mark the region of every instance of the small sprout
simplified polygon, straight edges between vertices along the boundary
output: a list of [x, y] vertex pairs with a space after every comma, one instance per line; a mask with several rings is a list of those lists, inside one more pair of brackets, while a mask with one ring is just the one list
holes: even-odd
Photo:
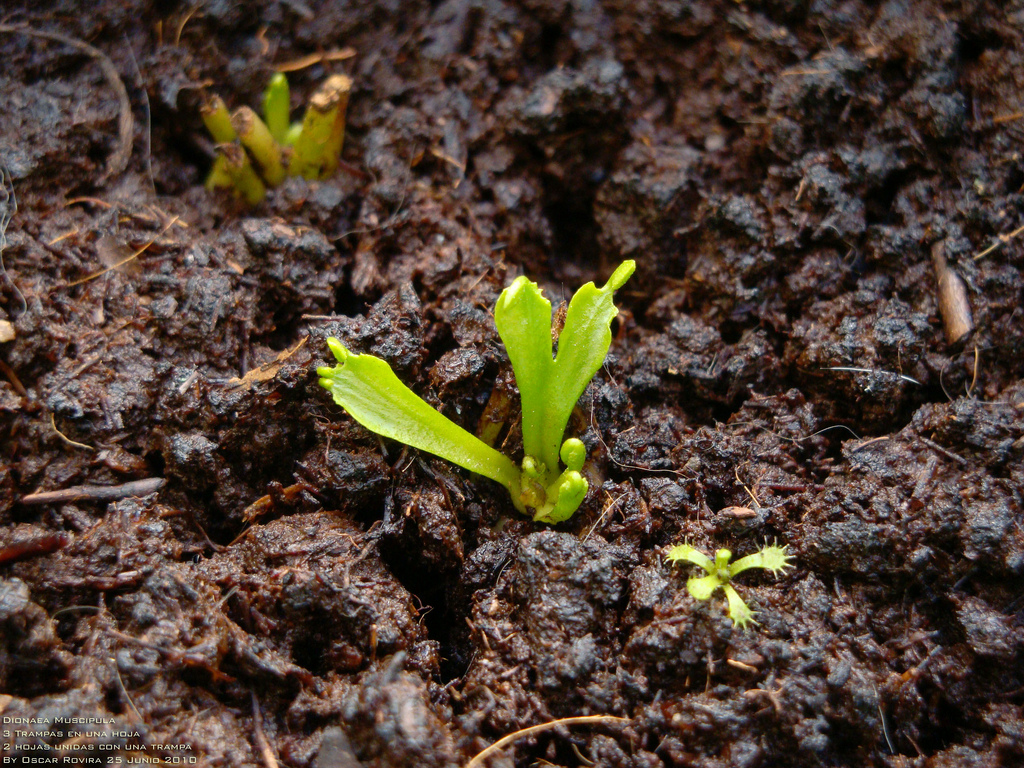
[[352, 83], [351, 79], [343, 75], [333, 75], [312, 96], [303, 119], [301, 131], [294, 142], [293, 153], [289, 168], [290, 175], [314, 179], [323, 178], [337, 170], [345, 129], [345, 114]]
[[252, 110], [244, 106], [230, 114], [221, 97], [213, 96], [201, 108], [201, 116], [207, 129], [218, 144], [219, 153], [206, 183], [208, 188], [229, 188], [252, 205], [260, 202], [265, 194], [265, 186], [277, 186], [289, 175], [315, 179], [325, 178], [338, 168], [345, 130], [345, 115], [352, 80], [344, 75], [333, 75], [312, 95], [303, 122], [289, 125], [289, 87], [284, 74], [276, 73], [263, 96], [263, 120]]
[[[509, 355], [521, 395], [524, 460], [523, 468], [533, 480], [526, 504], [536, 509], [534, 519], [553, 524], [569, 519], [587, 492], [587, 482], [580, 473], [585, 457], [585, 447], [578, 439], [565, 446], [563, 438], [571, 413], [587, 385], [604, 362], [611, 343], [611, 322], [618, 312], [613, 302], [613, 295], [635, 271], [635, 261], [627, 260], [615, 270], [604, 287], [599, 289], [591, 282], [581, 287], [571, 299], [558, 340], [557, 355], [552, 352], [552, 307], [537, 285], [524, 276], [517, 278], [499, 297], [494, 314], [496, 326]], [[569, 467], [564, 473], [559, 471], [559, 457]], [[535, 503], [540, 497], [537, 488], [543, 491], [543, 504]]]
[[733, 554], [727, 549], [718, 549], [713, 560], [686, 543], [670, 547], [666, 558], [672, 562], [684, 561], [701, 567], [707, 575], [701, 577], [693, 576], [687, 582], [687, 589], [694, 598], [701, 601], [708, 600], [717, 589], [724, 589], [728, 604], [727, 611], [729, 617], [737, 627], [743, 628], [749, 623], [758, 624], [753, 618], [754, 613], [741, 598], [731, 583], [733, 578], [744, 571], [753, 568], [769, 570], [774, 575], [779, 575], [792, 565], [792, 557], [786, 553], [787, 546], [768, 545], [760, 551], [730, 563]]
[[285, 179], [285, 169], [282, 163], [282, 148], [274, 138], [269, 128], [252, 109], [243, 106], [234, 112], [231, 118], [231, 123], [242, 145], [258, 165], [262, 177], [271, 187], [279, 184]]
[[288, 82], [284, 73], [278, 72], [273, 75], [264, 94], [262, 107], [264, 120], [275, 141], [282, 145], [287, 143], [287, 135], [290, 128], [290, 91]]
[[[248, 156], [240, 145], [236, 143], [220, 144], [218, 148], [221, 154], [218, 159], [223, 160], [223, 170], [236, 192], [251, 205], [259, 203], [265, 195], [266, 188], [252, 165]], [[211, 177], [207, 182], [208, 186], [214, 183], [214, 171], [218, 174], [217, 179], [222, 178], [221, 171], [215, 164]]]
[[[524, 456], [519, 466], [486, 443], [444, 417], [400, 382], [386, 362], [371, 355], [353, 355], [334, 337], [326, 342], [340, 365], [318, 368], [320, 383], [356, 421], [376, 433], [432, 453], [505, 485], [517, 509], [538, 521], [553, 524], [569, 519], [585, 498], [589, 485], [581, 473], [586, 457], [585, 443], [575, 438], [563, 439], [572, 409], [606, 357], [611, 341], [610, 323], [617, 313], [611, 295], [633, 274], [635, 262], [624, 261], [601, 290], [590, 283], [580, 288], [571, 300], [556, 356], [552, 353], [550, 304], [534, 283], [521, 276], [501, 294], [495, 312], [497, 329], [509, 352], [522, 400]], [[560, 459], [566, 468], [559, 470]]]
[[231, 118], [224, 101], [218, 96], [214, 96], [200, 108], [201, 117], [207, 129], [216, 142], [223, 144], [233, 142], [237, 137], [231, 122]]

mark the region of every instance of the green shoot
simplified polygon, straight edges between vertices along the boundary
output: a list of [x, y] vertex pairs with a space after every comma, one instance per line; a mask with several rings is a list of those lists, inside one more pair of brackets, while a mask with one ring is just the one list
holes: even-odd
[[[222, 168], [236, 193], [252, 206], [263, 200], [266, 190], [264, 185], [241, 146], [237, 143], [221, 144], [218, 148], [220, 154], [218, 159], [223, 161]], [[215, 183], [214, 173], [219, 179], [222, 171], [215, 166], [207, 183], [209, 186]]]
[[672, 562], [684, 561], [698, 566], [704, 570], [706, 575], [691, 577], [687, 582], [687, 589], [694, 598], [701, 601], [708, 600], [717, 589], [721, 588], [726, 594], [728, 616], [736, 626], [742, 629], [749, 623], [758, 624], [753, 618], [754, 613], [741, 598], [731, 583], [733, 578], [744, 571], [753, 568], [769, 570], [774, 575], [779, 575], [792, 565], [792, 557], [786, 553], [787, 546], [767, 546], [758, 552], [744, 557], [732, 563], [732, 553], [727, 549], [718, 549], [713, 560], [686, 543], [671, 547], [666, 558]]
[[231, 117], [223, 100], [219, 96], [214, 96], [201, 106], [200, 113], [205, 126], [215, 141], [221, 144], [233, 142], [237, 137], [231, 122]]
[[285, 171], [282, 161], [282, 149], [273, 136], [269, 128], [254, 111], [246, 107], [241, 107], [232, 114], [231, 123], [242, 145], [258, 165], [262, 177], [271, 187], [279, 184], [285, 179]]
[[511, 460], [434, 410], [398, 380], [386, 362], [370, 355], [353, 355], [336, 339], [329, 339], [327, 344], [340, 365], [318, 368], [320, 383], [356, 421], [376, 433], [432, 453], [506, 486], [517, 509], [544, 523], [554, 524], [570, 518], [585, 498], [589, 485], [581, 473], [587, 456], [583, 442], [573, 437], [562, 442], [571, 411], [604, 360], [611, 342], [610, 323], [617, 313], [611, 295], [633, 274], [635, 262], [624, 261], [601, 290], [589, 283], [581, 288], [570, 302], [557, 356], [553, 355], [551, 339], [551, 306], [534, 283], [521, 276], [500, 296], [495, 312], [496, 324], [511, 359], [522, 399], [524, 457], [519, 468]]
[[[540, 496], [542, 490], [547, 498], [560, 495], [563, 486], [574, 493], [586, 494], [586, 482], [579, 473], [586, 452], [581, 442], [572, 454], [580, 457], [571, 464], [562, 458], [568, 468], [565, 473], [559, 473], [559, 458], [565, 447], [561, 443], [572, 411], [587, 385], [603, 363], [611, 343], [610, 323], [617, 313], [612, 294], [625, 283], [635, 270], [635, 262], [629, 259], [618, 267], [601, 290], [591, 282], [580, 288], [570, 301], [563, 329], [559, 337], [557, 356], [552, 353], [551, 306], [536, 284], [524, 276], [517, 278], [500, 296], [495, 309], [495, 324], [509, 354], [521, 396], [524, 457], [523, 466]], [[545, 515], [555, 522], [564, 518], [557, 509]]]
[[271, 134], [276, 142], [283, 145], [287, 143], [286, 139], [289, 128], [290, 102], [290, 93], [288, 81], [284, 73], [279, 72], [274, 74], [263, 96], [263, 118]]
[[292, 159], [288, 169], [290, 175], [314, 179], [323, 178], [337, 169], [345, 130], [345, 116], [349, 94], [352, 84], [351, 79], [343, 75], [333, 75], [312, 96], [303, 119], [301, 131], [294, 143]]
[[352, 80], [342, 74], [329, 77], [312, 96], [302, 123], [289, 124], [289, 87], [284, 74], [276, 73], [263, 96], [263, 119], [246, 106], [230, 114], [222, 99], [213, 95], [201, 108], [201, 116], [207, 129], [218, 145], [218, 155], [206, 183], [209, 189], [228, 188], [251, 204], [261, 202], [267, 186], [278, 186], [288, 174], [313, 180], [325, 178], [338, 168], [345, 130], [345, 115]]

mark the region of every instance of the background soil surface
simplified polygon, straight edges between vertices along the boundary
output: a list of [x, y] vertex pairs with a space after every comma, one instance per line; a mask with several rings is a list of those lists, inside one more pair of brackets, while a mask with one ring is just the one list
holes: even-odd
[[[1012, 766], [1024, 762], [1024, 279], [1024, 163], [1024, 6], [1021, 2], [554, 0], [202, 3], [100, 1], [12, 4], [0, 22], [0, 158], [6, 171], [0, 358], [0, 708], [5, 718], [33, 718], [4, 740], [18, 762], [44, 754], [101, 760], [152, 757], [174, 744], [205, 766], [461, 766], [504, 734], [559, 718], [596, 714], [627, 718], [540, 731], [489, 759], [489, 766]], [[552, 530], [516, 514], [503, 488], [361, 429], [316, 385], [328, 335], [387, 359], [408, 385], [472, 431], [494, 391], [516, 403], [514, 379], [490, 315], [501, 288], [525, 272], [558, 301], [589, 280], [603, 281], [623, 258], [636, 258], [607, 363], [583, 396], [569, 430], [589, 446], [591, 492], [574, 518]], [[333, 71], [354, 77], [342, 171], [320, 184], [291, 179], [253, 209], [203, 189], [213, 150], [197, 115], [203, 93], [219, 93], [231, 106], [256, 105], [272, 72], [290, 63], [294, 109]], [[775, 539], [794, 553], [797, 567], [779, 579], [750, 571], [738, 583], [761, 625], [738, 632], [719, 596], [699, 604], [684, 589], [690, 570], [665, 563], [666, 546], [686, 540], [709, 553], [723, 546], [742, 556]], [[53, 725], [58, 717], [101, 719], [75, 740]], [[504, 449], [521, 452], [513, 404]], [[956, 319], [971, 329], [959, 339], [943, 325]]]

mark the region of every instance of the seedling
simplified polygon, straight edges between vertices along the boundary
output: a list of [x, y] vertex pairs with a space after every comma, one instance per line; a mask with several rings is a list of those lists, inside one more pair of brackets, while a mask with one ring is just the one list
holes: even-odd
[[248, 107], [242, 107], [230, 114], [222, 99], [212, 96], [200, 110], [204, 124], [218, 145], [218, 155], [206, 183], [208, 188], [229, 188], [252, 205], [263, 199], [267, 186], [277, 186], [288, 176], [301, 176], [311, 180], [325, 178], [338, 168], [345, 129], [345, 115], [352, 81], [344, 75], [335, 75], [327, 79], [311, 97], [303, 121], [289, 125], [289, 88], [285, 74], [276, 73], [262, 98], [263, 119]]
[[744, 571], [753, 568], [763, 568], [776, 576], [792, 565], [792, 557], [786, 553], [787, 546], [767, 546], [760, 551], [731, 563], [732, 553], [727, 549], [718, 549], [713, 560], [686, 543], [671, 547], [666, 558], [672, 562], [685, 561], [701, 567], [707, 574], [701, 577], [693, 576], [687, 582], [687, 590], [697, 600], [708, 600], [717, 589], [721, 588], [725, 593], [728, 603], [727, 612], [729, 617], [736, 626], [743, 628], [749, 623], [758, 624], [753, 618], [754, 613], [741, 598], [731, 583], [733, 578]]
[[562, 441], [573, 408], [606, 357], [611, 341], [610, 323], [617, 313], [612, 294], [632, 276], [636, 262], [629, 260], [620, 265], [600, 290], [591, 282], [578, 289], [569, 304], [556, 355], [552, 351], [551, 306], [536, 284], [521, 276], [502, 292], [495, 309], [495, 323], [510, 357], [521, 396], [524, 457], [519, 465], [435, 410], [399, 381], [385, 360], [369, 355], [353, 354], [335, 337], [326, 342], [339, 365], [318, 368], [320, 383], [355, 420], [373, 432], [429, 452], [505, 485], [517, 509], [541, 522], [553, 524], [567, 520], [582, 503], [589, 485], [581, 473], [586, 457], [585, 445], [575, 437]]

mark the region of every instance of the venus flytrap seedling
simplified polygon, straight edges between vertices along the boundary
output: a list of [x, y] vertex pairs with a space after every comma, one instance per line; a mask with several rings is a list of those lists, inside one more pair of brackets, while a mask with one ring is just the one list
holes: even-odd
[[688, 562], [702, 568], [707, 575], [701, 577], [693, 576], [687, 582], [687, 590], [697, 600], [708, 600], [717, 589], [721, 588], [725, 593], [728, 605], [727, 612], [729, 617], [737, 627], [742, 629], [749, 623], [758, 624], [753, 618], [754, 613], [741, 598], [731, 583], [733, 578], [744, 571], [753, 568], [769, 570], [774, 575], [779, 575], [792, 565], [792, 557], [786, 553], [787, 546], [780, 547], [775, 545], [767, 546], [760, 551], [730, 563], [733, 554], [727, 549], [720, 549], [716, 551], [714, 560], [686, 543], [669, 548], [667, 559], [672, 562]]
[[634, 261], [626, 261], [617, 268], [602, 289], [590, 283], [580, 288], [570, 302], [554, 356], [551, 338], [551, 306], [536, 284], [521, 276], [500, 295], [495, 311], [495, 323], [508, 352], [521, 395], [524, 456], [520, 466], [428, 405], [399, 380], [386, 362], [371, 355], [354, 355], [333, 337], [326, 342], [339, 365], [318, 368], [319, 382], [356, 421], [374, 432], [434, 454], [505, 485], [517, 509], [541, 522], [553, 524], [566, 520], [580, 507], [589, 487], [581, 472], [587, 455], [583, 442], [575, 438], [563, 439], [571, 412], [587, 385], [603, 363], [611, 342], [610, 323], [617, 313], [612, 294], [626, 282], [636, 268]]
[[[587, 491], [587, 483], [580, 473], [585, 459], [585, 448], [579, 440], [562, 441], [572, 411], [587, 385], [604, 362], [611, 343], [611, 322], [618, 312], [613, 302], [613, 293], [625, 283], [635, 270], [635, 262], [629, 259], [615, 270], [604, 287], [599, 289], [591, 282], [581, 287], [570, 301], [558, 343], [557, 355], [552, 355], [551, 306], [537, 285], [524, 276], [517, 278], [500, 296], [494, 312], [496, 326], [509, 354], [521, 396], [524, 458], [522, 466], [527, 504], [537, 509], [535, 518], [552, 524], [567, 519], [578, 507]], [[567, 467], [565, 471], [558, 470], [560, 457]], [[564, 493], [571, 501], [559, 502]]]
[[325, 178], [338, 168], [345, 130], [345, 116], [352, 80], [344, 75], [332, 75], [312, 94], [302, 121], [289, 124], [289, 87], [284, 74], [276, 73], [262, 98], [263, 119], [247, 106], [230, 113], [218, 96], [211, 97], [201, 108], [202, 121], [218, 145], [218, 154], [206, 183], [209, 189], [229, 188], [252, 205], [263, 199], [267, 186], [278, 186], [289, 174], [313, 180]]

